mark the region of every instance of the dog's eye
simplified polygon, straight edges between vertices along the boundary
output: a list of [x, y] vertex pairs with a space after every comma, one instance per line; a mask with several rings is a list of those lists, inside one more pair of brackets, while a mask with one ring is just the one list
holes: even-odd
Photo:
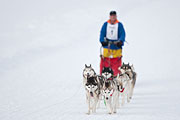
[[106, 93], [106, 92], [105, 91], [105, 93]]
[[89, 85], [88, 88], [90, 88]]
[[110, 93], [110, 92], [111, 91], [107, 92]]

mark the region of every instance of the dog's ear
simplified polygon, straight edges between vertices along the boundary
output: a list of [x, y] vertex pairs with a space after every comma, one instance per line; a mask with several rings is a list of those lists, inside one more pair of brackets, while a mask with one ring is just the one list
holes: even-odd
[[91, 63], [90, 66], [88, 67], [91, 67]]
[[85, 64], [86, 69], [87, 67], [87, 65]]
[[119, 79], [119, 74], [117, 74], [116, 79]]
[[134, 68], [133, 64], [132, 63], [131, 68]]
[[131, 68], [134, 72], [134, 67], [132, 63]]
[[113, 92], [113, 88], [110, 92], [111, 96], [112, 95], [114, 91]]

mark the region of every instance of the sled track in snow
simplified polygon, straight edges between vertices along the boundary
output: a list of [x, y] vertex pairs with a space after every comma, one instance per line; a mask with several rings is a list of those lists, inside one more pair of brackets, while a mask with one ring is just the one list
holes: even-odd
[[[25, 117], [30, 116], [34, 114], [38, 114], [38, 113], [52, 108], [61, 104], [61, 105], [64, 104], [62, 105], [69, 104], [66, 102], [69, 102], [74, 96], [78, 94], [80, 89], [81, 89], [81, 83], [79, 83], [79, 85], [77, 87], [76, 91], [67, 98], [66, 98], [63, 100], [59, 102], [49, 105], [45, 106], [34, 111], [23, 115], [18, 118], [21, 119]], [[8, 115], [1, 117], [0, 118], [2, 120], [6, 119], [8, 117], [12, 118], [17, 115], [15, 114], [24, 110], [22, 109], [17, 109], [20, 107], [17, 107], [16, 110], [12, 111], [13, 112], [8, 113]], [[59, 116], [63, 114], [68, 112], [69, 111], [65, 111], [58, 113], [61, 114], [57, 116]], [[44, 116], [42, 115], [41, 115], [39, 116]]]

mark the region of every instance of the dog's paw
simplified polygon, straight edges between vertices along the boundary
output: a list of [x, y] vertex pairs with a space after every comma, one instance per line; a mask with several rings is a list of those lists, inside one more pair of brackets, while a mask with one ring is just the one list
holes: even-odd
[[113, 111], [111, 111], [107, 114], [113, 114]]
[[88, 115], [90, 115], [90, 112], [85, 113]]

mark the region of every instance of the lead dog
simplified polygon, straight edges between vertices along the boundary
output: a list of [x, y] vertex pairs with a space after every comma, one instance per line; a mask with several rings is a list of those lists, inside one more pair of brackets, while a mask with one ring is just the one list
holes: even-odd
[[87, 79], [88, 77], [92, 77], [96, 75], [95, 70], [91, 67], [91, 63], [88, 67], [85, 63], [85, 67], [83, 71], [83, 82], [84, 88], [86, 83], [87, 83]]
[[[83, 71], [83, 84], [85, 88], [87, 88], [86, 84], [88, 83], [86, 82], [90, 83], [90, 80], [91, 80], [93, 79], [89, 79], [90, 78], [94, 77], [95, 80], [97, 84], [98, 89], [97, 87], [98, 92], [97, 90], [99, 97], [99, 99], [103, 100], [102, 99], [102, 91], [104, 80], [104, 78], [102, 76], [98, 75], [96, 75], [96, 73], [94, 69], [92, 68], [91, 63], [88, 67], [85, 63], [85, 67]], [[98, 107], [100, 107], [100, 100], [98, 100]], [[89, 80], [89, 82], [88, 82], [88, 78]]]
[[96, 108], [98, 101], [99, 97], [98, 84], [97, 80], [96, 78], [98, 77], [87, 77], [87, 81], [85, 85], [86, 93], [86, 100], [88, 104], [88, 110], [87, 114], [90, 114], [92, 110], [92, 113], [95, 113], [96, 112]]
[[108, 112], [109, 114], [116, 113], [116, 109], [118, 104], [118, 92], [117, 85], [116, 81], [112, 80], [107, 80], [104, 82], [103, 89], [104, 98], [106, 105], [106, 106], [108, 110]]

